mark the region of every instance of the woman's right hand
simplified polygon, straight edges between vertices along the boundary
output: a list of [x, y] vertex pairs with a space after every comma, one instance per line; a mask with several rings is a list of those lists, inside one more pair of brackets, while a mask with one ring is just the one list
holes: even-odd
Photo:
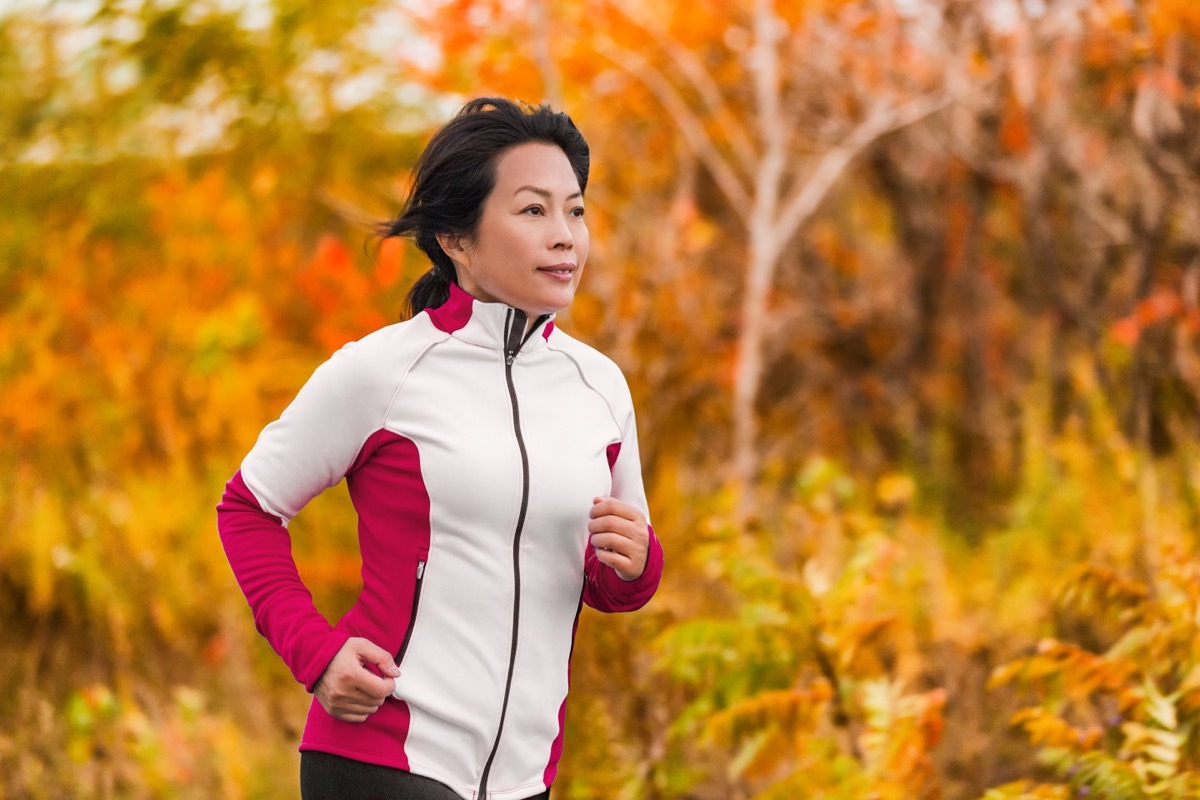
[[[391, 654], [364, 638], [354, 637], [348, 639], [331, 661], [314, 687], [314, 694], [327, 713], [340, 720], [350, 722], [361, 722], [377, 710], [394, 690], [394, 679], [400, 672]], [[376, 666], [383, 678], [367, 668], [368, 664]]]

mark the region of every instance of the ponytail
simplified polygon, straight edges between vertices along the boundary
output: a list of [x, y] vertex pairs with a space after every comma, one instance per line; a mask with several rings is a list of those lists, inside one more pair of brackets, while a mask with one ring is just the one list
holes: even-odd
[[456, 279], [446, 275], [442, 267], [434, 266], [418, 279], [411, 288], [407, 295], [405, 303], [405, 318], [412, 318], [426, 309], [439, 307], [449, 299], [451, 283], [457, 283]]
[[451, 282], [457, 284], [457, 275], [453, 262], [442, 249], [434, 233], [430, 232], [426, 213], [420, 206], [410, 201], [403, 213], [396, 219], [378, 226], [377, 233], [382, 238], [407, 236], [415, 238], [417, 246], [432, 262], [432, 267], [413, 284], [406, 297], [403, 310], [403, 319], [411, 318], [428, 308], [437, 308], [449, 299]]

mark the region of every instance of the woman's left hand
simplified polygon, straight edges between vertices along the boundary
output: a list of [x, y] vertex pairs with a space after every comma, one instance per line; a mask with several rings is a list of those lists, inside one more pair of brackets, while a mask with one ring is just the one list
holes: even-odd
[[610, 567], [625, 581], [635, 580], [642, 575], [647, 563], [649, 544], [648, 524], [644, 515], [634, 506], [611, 497], [598, 497], [593, 500], [588, 528], [591, 534], [590, 540], [600, 561]]

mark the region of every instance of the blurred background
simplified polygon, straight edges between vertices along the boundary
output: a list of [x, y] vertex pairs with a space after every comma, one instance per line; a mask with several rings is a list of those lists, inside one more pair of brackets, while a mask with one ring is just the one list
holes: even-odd
[[[214, 504], [258, 432], [338, 346], [397, 319], [406, 290], [427, 265], [410, 244], [373, 240], [369, 225], [398, 211], [422, 143], [469, 97], [498, 94], [566, 109], [589, 138], [595, 160], [587, 199], [594, 246], [580, 296], [559, 324], [620, 362], [634, 391], [651, 506], [668, 558], [658, 597], [637, 615], [583, 614], [576, 647], [565, 753], [554, 800], [1200, 797], [1200, 6], [1192, 0], [333, 0], [65, 0], [0, 4], [0, 798], [296, 798], [297, 742], [309, 699], [255, 630], [216, 537]], [[353, 511], [342, 486], [323, 494], [291, 525], [297, 561], [322, 611], [334, 619], [352, 604], [359, 582]]]

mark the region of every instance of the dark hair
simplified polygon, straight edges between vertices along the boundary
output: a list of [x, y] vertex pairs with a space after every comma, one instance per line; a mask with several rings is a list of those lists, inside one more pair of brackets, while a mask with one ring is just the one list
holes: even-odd
[[581, 192], [586, 190], [590, 160], [588, 144], [569, 116], [544, 104], [534, 107], [501, 98], [484, 97], [470, 101], [432, 137], [416, 164], [414, 181], [407, 203], [398, 217], [377, 227], [381, 237], [411, 236], [434, 266], [413, 285], [407, 297], [407, 316], [414, 316], [427, 308], [439, 306], [449, 298], [450, 284], [457, 281], [454, 264], [435, 239], [439, 233], [471, 238], [477, 233], [484, 202], [495, 186], [497, 158], [509, 148], [529, 142], [543, 142], [558, 146], [565, 153], [577, 178]]

